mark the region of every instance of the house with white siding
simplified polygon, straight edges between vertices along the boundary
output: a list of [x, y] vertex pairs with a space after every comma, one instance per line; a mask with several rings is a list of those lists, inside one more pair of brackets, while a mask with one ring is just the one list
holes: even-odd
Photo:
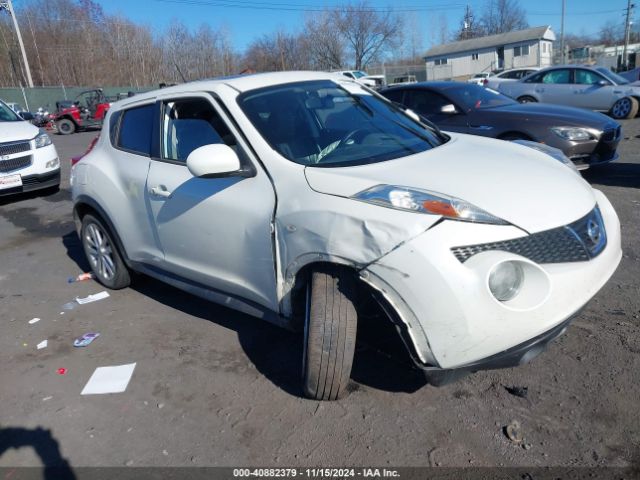
[[459, 41], [436, 46], [427, 51], [424, 57], [427, 73], [427, 80], [465, 79], [470, 77], [477, 73], [521, 67], [544, 67], [551, 66], [553, 54], [552, 49], [556, 37], [550, 26], [542, 26], [516, 31]]

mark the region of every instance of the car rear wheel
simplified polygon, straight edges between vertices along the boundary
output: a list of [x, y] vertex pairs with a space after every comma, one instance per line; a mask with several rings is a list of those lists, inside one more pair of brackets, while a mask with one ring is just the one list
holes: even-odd
[[611, 110], [611, 115], [616, 119], [630, 119], [635, 117], [638, 113], [639, 108], [639, 104], [638, 100], [632, 97], [624, 97], [615, 102]]
[[537, 101], [534, 97], [528, 96], [522, 96], [517, 99], [518, 102], [523, 103], [537, 103]]
[[121, 289], [126, 287], [130, 284], [131, 280], [130, 274], [108, 230], [100, 219], [91, 214], [87, 214], [82, 218], [81, 235], [81, 239], [86, 257], [97, 280], [105, 286], [111, 289]]
[[355, 280], [346, 270], [328, 266], [317, 269], [313, 272], [307, 288], [307, 295], [304, 334], [303, 373], [303, 385], [305, 396], [318, 400], [337, 400], [345, 395], [350, 376], [355, 348], [357, 327], [357, 315], [353, 300], [356, 289]]
[[76, 128], [74, 122], [70, 120], [65, 118], [57, 121], [56, 124], [57, 129], [60, 134], [65, 135], [72, 134], [75, 132]]

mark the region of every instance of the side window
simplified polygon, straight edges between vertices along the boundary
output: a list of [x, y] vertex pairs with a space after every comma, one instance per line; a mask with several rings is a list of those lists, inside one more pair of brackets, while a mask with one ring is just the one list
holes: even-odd
[[116, 146], [116, 140], [118, 125], [122, 112], [123, 111], [116, 111], [110, 116], [109, 125], [109, 132], [110, 140], [112, 145]]
[[451, 104], [449, 100], [439, 94], [425, 90], [408, 90], [405, 95], [405, 104], [411, 109], [423, 115], [427, 116], [439, 115], [443, 106]]
[[403, 102], [403, 96], [404, 90], [398, 89], [394, 89], [383, 93], [385, 97], [393, 102], [396, 102], [402, 104]]
[[559, 69], [557, 70], [553, 70], [548, 72], [543, 75], [542, 83], [549, 84], [566, 84], [570, 83], [570, 69]]
[[151, 144], [151, 138], [153, 118], [154, 104], [131, 108], [123, 111], [123, 117], [120, 123], [119, 136], [117, 146], [130, 152], [146, 156], [150, 156]]
[[162, 127], [162, 158], [170, 160], [184, 162], [192, 151], [202, 146], [210, 144], [225, 144], [237, 150], [237, 141], [225, 123], [208, 100], [201, 98], [189, 98], [163, 102]]
[[575, 69], [575, 83], [585, 85], [594, 85], [605, 79], [598, 74], [594, 72], [587, 70], [579, 69]]
[[527, 83], [541, 83], [544, 75], [543, 73], [539, 73], [539, 74], [532, 75], [524, 81]]

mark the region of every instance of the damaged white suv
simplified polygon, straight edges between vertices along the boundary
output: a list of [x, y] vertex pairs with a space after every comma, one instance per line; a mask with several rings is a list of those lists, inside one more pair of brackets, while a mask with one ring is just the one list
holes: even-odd
[[335, 399], [345, 393], [351, 369], [357, 328], [367, 329], [366, 319], [357, 316], [364, 297], [375, 298], [399, 331], [416, 365], [424, 370], [431, 382], [438, 385], [469, 371], [518, 365], [532, 358], [565, 329], [571, 319], [613, 274], [621, 258], [619, 219], [606, 197], [591, 187], [565, 162], [526, 146], [476, 136], [444, 134], [357, 83], [328, 74], [295, 72], [263, 74], [189, 83], [144, 94], [113, 104], [95, 147], [72, 168], [74, 212], [85, 253], [98, 280], [113, 290], [128, 286], [131, 270], [148, 274], [180, 288], [282, 326], [300, 327], [304, 332], [303, 389], [310, 398]]

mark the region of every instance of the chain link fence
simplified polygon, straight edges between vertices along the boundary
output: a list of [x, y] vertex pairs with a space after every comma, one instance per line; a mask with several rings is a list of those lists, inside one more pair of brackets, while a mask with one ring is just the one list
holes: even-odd
[[[0, 99], [6, 102], [14, 102], [20, 104], [25, 110], [34, 112], [40, 107], [52, 112], [56, 107], [56, 102], [62, 100], [74, 100], [81, 92], [93, 89], [95, 87], [35, 87], [33, 88], [0, 88]], [[139, 88], [128, 86], [122, 87], [107, 87], [103, 88], [104, 93], [108, 99], [116, 100], [116, 97], [125, 97], [129, 95], [129, 92], [138, 93], [150, 90], [158, 87]]]

